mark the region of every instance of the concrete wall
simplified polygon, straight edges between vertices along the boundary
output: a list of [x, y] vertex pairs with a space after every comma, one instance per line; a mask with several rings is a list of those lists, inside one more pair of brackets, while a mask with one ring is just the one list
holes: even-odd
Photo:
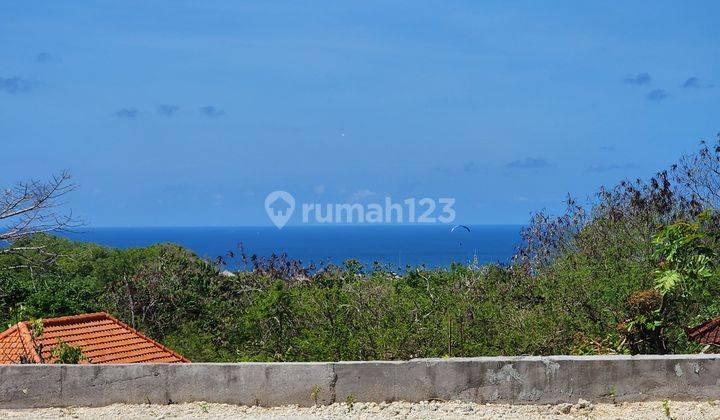
[[503, 357], [495, 358], [440, 359], [421, 359], [397, 362], [188, 364], [78, 365], [0, 365], [0, 407], [99, 406], [115, 403], [173, 403], [199, 401], [268, 406], [292, 404], [307, 405], [343, 402], [350, 396], [356, 401], [418, 401], [436, 399], [484, 402], [543, 403], [577, 402], [579, 398], [595, 401], [633, 401], [666, 399], [720, 399], [720, 355], [680, 355], [676, 356]]

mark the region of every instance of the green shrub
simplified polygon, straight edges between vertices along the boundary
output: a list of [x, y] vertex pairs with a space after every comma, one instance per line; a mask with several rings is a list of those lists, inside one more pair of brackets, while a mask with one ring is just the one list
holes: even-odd
[[81, 351], [81, 347], [75, 347], [68, 344], [59, 339], [56, 347], [53, 348], [51, 354], [54, 360], [54, 364], [79, 364], [81, 361], [86, 360]]

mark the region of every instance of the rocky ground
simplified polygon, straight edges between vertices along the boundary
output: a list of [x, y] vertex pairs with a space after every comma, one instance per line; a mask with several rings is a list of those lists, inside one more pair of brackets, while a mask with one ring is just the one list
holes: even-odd
[[344, 418], [367, 419], [519, 419], [527, 420], [534, 419], [588, 418], [607, 419], [706, 419], [711, 418], [720, 419], [720, 401], [694, 402], [659, 402], [604, 404], [594, 404], [581, 400], [574, 404], [546, 405], [523, 405], [479, 404], [459, 402], [383, 403], [344, 403], [327, 406], [305, 407], [290, 406], [270, 408], [204, 403], [192, 403], [169, 405], [129, 405], [119, 404], [97, 408], [78, 407], [24, 410], [0, 410], [0, 418], [56, 418], [111, 419], [123, 418], [142, 419], [177, 418], [181, 419], [208, 418], [285, 419], [325, 419]]

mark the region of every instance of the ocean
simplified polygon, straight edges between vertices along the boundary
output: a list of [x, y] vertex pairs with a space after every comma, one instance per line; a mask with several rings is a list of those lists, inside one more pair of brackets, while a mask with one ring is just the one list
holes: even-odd
[[[287, 226], [280, 230], [274, 227], [160, 227], [138, 228], [89, 228], [62, 234], [73, 240], [96, 243], [107, 246], [123, 248], [147, 246], [152, 244], [170, 242], [189, 248], [201, 257], [213, 259], [219, 256], [227, 257], [229, 250], [237, 254], [241, 243], [247, 255], [254, 254], [266, 257], [272, 254], [286, 253], [289, 258], [299, 260], [305, 264], [340, 263], [348, 259], [355, 259], [369, 266], [375, 262], [401, 269], [407, 266], [448, 267], [454, 262], [468, 264], [475, 258], [481, 263], [507, 263], [520, 243], [520, 225], [470, 225], [470, 231], [461, 228], [451, 232], [451, 225], [335, 225], [330, 226]], [[233, 264], [229, 258], [230, 268], [243, 268]]]

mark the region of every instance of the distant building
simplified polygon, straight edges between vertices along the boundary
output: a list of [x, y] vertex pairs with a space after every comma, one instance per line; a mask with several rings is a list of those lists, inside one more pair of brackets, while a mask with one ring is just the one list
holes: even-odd
[[33, 340], [31, 330], [32, 326], [27, 322], [20, 322], [0, 334], [0, 364], [28, 362], [29, 363], [53, 363], [52, 350], [62, 342], [70, 346], [79, 348], [83, 356], [81, 363], [101, 364], [148, 363], [190, 363], [188, 359], [149, 338], [104, 312], [90, 314], [44, 319], [42, 333]]
[[701, 344], [709, 344], [720, 345], [720, 317], [713, 319], [705, 322], [694, 328], [686, 329], [686, 333], [691, 340]]

